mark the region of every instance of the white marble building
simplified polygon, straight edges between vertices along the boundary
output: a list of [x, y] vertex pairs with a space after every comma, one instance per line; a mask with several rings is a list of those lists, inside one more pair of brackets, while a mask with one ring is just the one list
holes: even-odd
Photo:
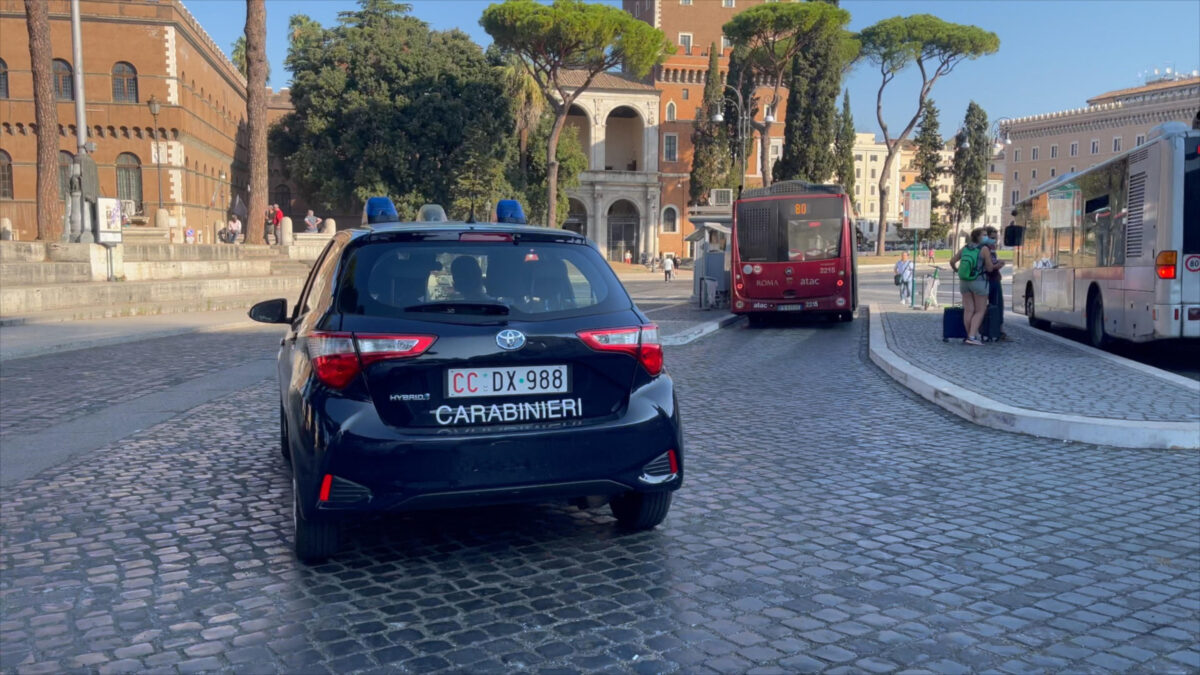
[[[637, 261], [643, 253], [653, 256], [659, 252], [658, 236], [662, 222], [661, 191], [659, 168], [660, 139], [657, 115], [660, 93], [651, 86], [610, 73], [600, 73], [573, 105], [566, 123], [576, 130], [589, 158], [588, 170], [581, 175], [581, 185], [568, 190], [568, 204], [558, 206], [569, 210], [565, 228], [583, 233], [596, 242], [611, 260], [621, 260], [628, 250]], [[582, 85], [582, 73], [569, 73], [568, 84]]]

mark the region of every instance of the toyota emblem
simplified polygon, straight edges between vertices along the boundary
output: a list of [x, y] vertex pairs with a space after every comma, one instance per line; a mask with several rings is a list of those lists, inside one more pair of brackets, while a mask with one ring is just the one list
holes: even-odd
[[498, 333], [496, 337], [496, 343], [501, 349], [508, 350], [517, 350], [522, 348], [526, 342], [526, 338], [524, 334], [517, 330], [507, 329]]

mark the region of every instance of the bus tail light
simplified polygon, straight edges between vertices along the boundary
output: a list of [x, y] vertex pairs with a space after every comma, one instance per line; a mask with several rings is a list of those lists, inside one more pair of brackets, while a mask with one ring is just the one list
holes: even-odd
[[662, 372], [664, 358], [657, 325], [649, 324], [639, 327], [585, 331], [579, 331], [577, 334], [582, 341], [594, 350], [623, 352], [635, 357], [645, 370], [652, 376], [657, 376]]
[[1156, 258], [1156, 270], [1158, 278], [1163, 279], [1176, 279], [1177, 254], [1176, 251], [1161, 251]]

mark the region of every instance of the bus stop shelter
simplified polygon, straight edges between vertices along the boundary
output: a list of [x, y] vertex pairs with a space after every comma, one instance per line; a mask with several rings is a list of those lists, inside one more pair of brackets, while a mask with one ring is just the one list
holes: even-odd
[[702, 308], [719, 306], [728, 301], [730, 278], [730, 248], [728, 244], [731, 231], [729, 217], [710, 217], [703, 221], [692, 221], [696, 230], [685, 238], [687, 242], [694, 243], [696, 252], [694, 265], [692, 302], [696, 302]]

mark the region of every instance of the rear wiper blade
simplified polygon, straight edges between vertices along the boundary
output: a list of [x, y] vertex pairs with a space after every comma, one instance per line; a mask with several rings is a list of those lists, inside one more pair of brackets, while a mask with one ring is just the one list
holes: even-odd
[[493, 316], [508, 315], [510, 310], [509, 306], [501, 303], [485, 302], [451, 301], [453, 302], [431, 302], [405, 307], [404, 312], [420, 312], [454, 314], [489, 315]]

